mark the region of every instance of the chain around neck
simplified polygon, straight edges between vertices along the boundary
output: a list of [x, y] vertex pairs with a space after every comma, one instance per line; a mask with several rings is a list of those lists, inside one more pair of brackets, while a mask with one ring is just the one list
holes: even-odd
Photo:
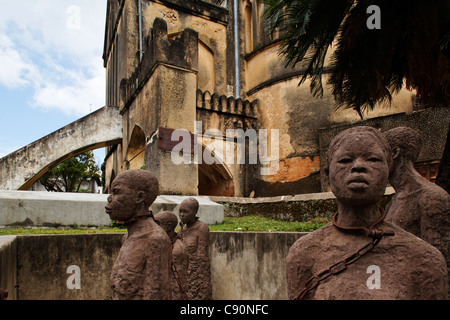
[[153, 217], [153, 212], [150, 210], [148, 213], [135, 215], [135, 216], [128, 220], [124, 221], [117, 221], [118, 224], [128, 225], [129, 224], [136, 221], [138, 218], [145, 217]]
[[383, 236], [392, 236], [395, 234], [392, 232], [384, 232], [383, 230], [379, 229], [375, 229], [375, 226], [382, 222], [385, 218], [386, 214], [385, 210], [381, 207], [379, 208], [381, 215], [374, 223], [372, 223], [369, 227], [369, 228], [363, 226], [351, 227], [346, 227], [339, 225], [337, 221], [338, 215], [338, 211], [333, 215], [332, 222], [335, 227], [341, 230], [346, 231], [363, 231], [365, 232], [367, 236], [374, 238], [380, 238]]

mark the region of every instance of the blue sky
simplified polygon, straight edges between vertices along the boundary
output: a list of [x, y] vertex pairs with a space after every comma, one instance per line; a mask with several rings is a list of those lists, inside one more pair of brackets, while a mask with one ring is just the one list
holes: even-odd
[[[105, 105], [105, 73], [102, 58], [106, 11], [106, 0], [36, 0], [14, 1], [0, 0], [1, 5], [0, 16], [0, 158], [56, 130]], [[103, 161], [104, 150], [95, 151], [98, 164]]]

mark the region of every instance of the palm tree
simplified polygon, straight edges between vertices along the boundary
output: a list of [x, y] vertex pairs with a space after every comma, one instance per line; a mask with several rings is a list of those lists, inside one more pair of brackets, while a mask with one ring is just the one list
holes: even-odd
[[[355, 109], [361, 117], [381, 103], [389, 104], [393, 94], [404, 88], [417, 90], [417, 102], [427, 107], [450, 106], [450, 0], [419, 1], [379, 0], [263, 0], [266, 5], [265, 15], [271, 32], [277, 31], [281, 34], [280, 53], [284, 58], [287, 66], [293, 66], [299, 63], [306, 69], [300, 83], [311, 77], [311, 91], [314, 96], [321, 96], [323, 92], [322, 76], [326, 73], [337, 107]], [[448, 138], [446, 145], [437, 182], [450, 192], [449, 156], [450, 150], [450, 142]], [[367, 22], [370, 16], [366, 10], [372, 5], [380, 7], [381, 29], [368, 29]], [[332, 46], [335, 50], [332, 55], [330, 65], [325, 67], [325, 57]]]

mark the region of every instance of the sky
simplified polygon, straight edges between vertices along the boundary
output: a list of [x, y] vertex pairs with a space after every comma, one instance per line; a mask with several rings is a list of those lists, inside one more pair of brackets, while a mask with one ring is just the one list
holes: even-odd
[[[35, 141], [60, 128], [105, 105], [105, 71], [102, 60], [107, 0], [30, 0], [20, 1], [0, 0], [0, 158]], [[95, 151], [97, 163], [103, 162], [104, 149]]]

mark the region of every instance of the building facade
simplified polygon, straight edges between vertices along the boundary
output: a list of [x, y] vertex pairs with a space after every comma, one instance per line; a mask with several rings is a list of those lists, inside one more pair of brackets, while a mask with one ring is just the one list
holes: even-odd
[[[123, 119], [123, 143], [108, 148], [106, 156], [106, 193], [116, 175], [127, 169], [144, 168], [155, 173], [160, 182], [161, 194], [245, 196], [271, 196], [319, 192], [327, 189], [320, 177], [320, 169], [324, 162], [321, 158], [321, 130], [329, 127], [360, 123], [361, 119], [354, 110], [337, 110], [330, 91], [325, 90], [323, 98], [315, 98], [310, 94], [308, 82], [298, 87], [305, 68], [300, 64], [293, 68], [286, 68], [278, 55], [278, 35], [269, 36], [263, 17], [264, 5], [260, 0], [191, 1], [177, 0], [108, 0], [103, 57], [107, 81], [106, 95], [107, 105], [117, 107]], [[395, 96], [390, 107], [379, 107], [367, 115], [367, 119], [381, 119], [398, 114], [410, 115], [415, 111], [414, 92], [404, 90]], [[425, 163], [439, 160], [438, 155], [421, 160]]]

